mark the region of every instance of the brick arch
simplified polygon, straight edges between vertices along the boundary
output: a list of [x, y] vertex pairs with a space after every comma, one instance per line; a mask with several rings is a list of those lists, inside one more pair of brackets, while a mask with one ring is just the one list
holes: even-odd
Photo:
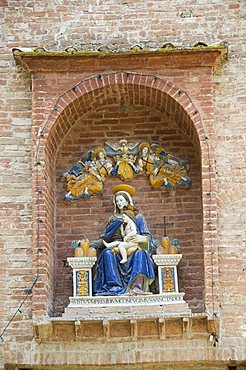
[[[141, 74], [130, 72], [115, 72], [117, 73], [100, 74], [81, 81], [59, 97], [48, 119], [42, 129], [46, 143], [45, 148], [49, 150], [54, 154], [61, 141], [80, 116], [85, 115], [96, 107], [109, 104], [115, 101], [120, 100], [119, 95], [129, 95], [129, 89], [133, 92], [130, 103], [154, 107], [158, 110], [168, 112], [173, 115], [176, 120], [201, 152], [207, 152], [206, 134], [203, 127], [201, 115], [196, 107], [187, 93], [171, 83], [155, 76]], [[40, 146], [39, 157], [44, 157], [44, 146]]]
[[[126, 72], [119, 72], [94, 76], [78, 83], [59, 97], [47, 121], [42, 128], [40, 133], [37, 159], [45, 165], [41, 172], [38, 180], [34, 178], [34, 187], [38, 188], [40, 183], [45, 185], [45, 192], [39, 196], [38, 201], [34, 205], [34, 209], [37, 215], [37, 209], [42, 209], [46, 226], [36, 226], [34, 233], [39, 232], [38, 240], [44, 249], [41, 265], [46, 267], [47, 274], [41, 275], [39, 279], [43, 284], [47, 300], [43, 306], [43, 313], [52, 313], [52, 284], [54, 264], [54, 249], [55, 241], [54, 218], [55, 200], [54, 189], [56, 185], [54, 176], [55, 156], [62, 141], [74, 124], [82, 117], [93, 110], [101, 109], [101, 107], [116, 103], [143, 106], [149, 106], [161, 112], [169, 113], [175, 120], [190, 139], [201, 157], [202, 169], [203, 214], [205, 279], [206, 293], [205, 301], [207, 310], [211, 305], [211, 299], [214, 282], [212, 282], [209, 267], [211, 267], [211, 251], [214, 246], [211, 241], [215, 238], [214, 230], [216, 230], [216, 220], [212, 211], [216, 205], [215, 198], [214, 170], [212, 149], [207, 139], [203, 125], [201, 115], [196, 108], [188, 94], [172, 84], [155, 76]], [[217, 277], [217, 262], [216, 259], [213, 263], [213, 279]], [[34, 307], [37, 300], [33, 299]], [[206, 266], [209, 270], [206, 276]], [[213, 225], [211, 228], [211, 220]]]

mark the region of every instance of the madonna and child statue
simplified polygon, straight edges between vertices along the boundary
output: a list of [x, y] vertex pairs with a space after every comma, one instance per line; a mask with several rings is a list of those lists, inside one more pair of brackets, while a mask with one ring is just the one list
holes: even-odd
[[101, 243], [105, 248], [101, 253], [97, 263], [93, 286], [94, 294], [102, 296], [108, 295], [131, 294], [149, 294], [149, 288], [151, 284], [155, 279], [154, 266], [151, 256], [153, 247], [153, 239], [151, 234], [148, 229], [145, 219], [139, 212], [134, 205], [132, 197], [135, 195], [135, 189], [130, 185], [122, 184], [114, 187], [113, 192], [114, 214], [109, 218], [104, 231], [101, 237]]
[[[108, 314], [117, 306], [117, 312], [122, 314], [119, 307], [123, 306], [132, 311], [134, 307], [150, 305], [161, 314], [165, 312], [190, 313], [187, 303], [183, 299], [184, 293], [178, 293], [177, 267], [182, 255], [177, 253], [177, 249], [174, 245], [169, 246], [169, 252], [167, 248], [167, 237], [162, 239], [162, 245], [154, 249], [154, 240], [149, 230], [144, 217], [134, 205], [133, 197], [136, 191], [131, 185], [121, 184], [113, 187], [113, 200], [114, 210], [112, 215], [108, 220], [104, 230], [99, 239], [90, 243], [89, 240], [75, 241], [84, 251], [82, 256], [68, 258], [68, 263], [73, 269], [73, 297], [69, 297], [70, 303], [65, 312], [64, 317], [73, 315], [87, 318], [88, 313], [96, 318], [100, 315]], [[97, 307], [103, 307], [103, 311], [98, 312]], [[150, 286], [155, 281], [155, 290]]]

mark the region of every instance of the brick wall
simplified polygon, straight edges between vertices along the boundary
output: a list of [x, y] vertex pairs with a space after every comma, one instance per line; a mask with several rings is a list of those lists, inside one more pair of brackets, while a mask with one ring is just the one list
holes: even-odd
[[[229, 60], [212, 79], [213, 99], [214, 113], [208, 127], [213, 129], [214, 133], [211, 140], [214, 147], [217, 171], [216, 180], [218, 195], [218, 216], [219, 226], [217, 239], [220, 280], [219, 312], [221, 316], [221, 351], [211, 357], [204, 349], [207, 345], [202, 343], [203, 360], [208, 359], [229, 361], [230, 358], [245, 359], [245, 273], [244, 269], [245, 229], [244, 211], [245, 207], [245, 101], [244, 96], [245, 76], [244, 69], [245, 62], [244, 23], [245, 5], [243, 0], [214, 1], [209, 3], [201, 1], [185, 1], [177, 0], [171, 3], [165, 1], [145, 2], [125, 1], [124, 3], [111, 1], [78, 1], [61, 3], [56, 1], [37, 2], [1, 0], [0, 4], [1, 32], [0, 90], [1, 100], [0, 110], [1, 136], [1, 206], [0, 275], [1, 329], [7, 323], [23, 295], [23, 289], [31, 285], [36, 268], [37, 256], [35, 233], [33, 238], [33, 222], [31, 187], [33, 169], [31, 159], [31, 86], [29, 74], [23, 69], [15, 66], [11, 51], [11, 47], [22, 46], [44, 45], [51, 50], [61, 50], [72, 44], [78, 47], [90, 47], [95, 49], [101, 45], [117, 48], [138, 43], [155, 47], [170, 42], [178, 46], [192, 46], [198, 41], [204, 41], [209, 44], [221, 42], [226, 42], [229, 47]], [[31, 304], [31, 296], [26, 302], [22, 310], [6, 333], [5, 340], [12, 343], [5, 343], [3, 363], [34, 363], [29, 355], [23, 359], [21, 351], [23, 340], [28, 340], [32, 337]], [[87, 75], [69, 76], [69, 82], [66, 74], [59, 81], [50, 73], [48, 78], [40, 77], [40, 82], [48, 86], [49, 101], [40, 92], [38, 100], [34, 94], [34, 112], [41, 108], [47, 117], [59, 94]], [[169, 69], [163, 74], [159, 73], [160, 77], [171, 80], [182, 88], [187, 88], [199, 110], [208, 110], [202, 103], [203, 90], [195, 88], [199, 78], [195, 70], [186, 70], [176, 78], [176, 71]], [[46, 285], [44, 297], [50, 297], [43, 307], [43, 295], [39, 294], [41, 302], [40, 312], [53, 312], [53, 254], [50, 250], [42, 272], [37, 291]], [[54, 224], [50, 236], [44, 240], [45, 253], [51, 242], [54, 229]], [[137, 203], [145, 215], [144, 205], [136, 198]], [[49, 199], [52, 200], [52, 182], [49, 186]], [[58, 182], [58, 193], [62, 194], [62, 185]], [[25, 353], [30, 354], [31, 349], [28, 342]], [[109, 204], [110, 187], [106, 189]], [[48, 219], [53, 217], [52, 206]], [[45, 121], [41, 114], [39, 124]], [[42, 355], [38, 361], [45, 363]], [[33, 305], [37, 303], [33, 296]], [[40, 309], [36, 306], [36, 313]]]

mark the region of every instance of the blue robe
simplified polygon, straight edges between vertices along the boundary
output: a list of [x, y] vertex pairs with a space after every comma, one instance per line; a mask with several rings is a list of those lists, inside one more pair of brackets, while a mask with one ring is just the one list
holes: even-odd
[[[155, 276], [154, 271], [153, 262], [150, 256], [152, 251], [153, 243], [152, 235], [150, 233], [144, 218], [140, 213], [135, 218], [135, 222], [137, 230], [137, 234], [148, 236], [149, 244], [149, 250], [147, 251], [143, 249], [133, 252], [125, 264], [120, 264], [121, 256], [112, 252], [112, 249], [106, 248], [100, 255], [96, 269], [94, 281], [94, 294], [99, 295], [118, 295], [126, 293], [131, 287], [131, 285], [138, 276], [144, 277], [148, 286], [154, 280]], [[121, 219], [113, 218], [107, 225], [105, 230], [102, 235], [102, 239], [107, 240], [112, 240], [117, 230], [118, 230], [122, 223]]]

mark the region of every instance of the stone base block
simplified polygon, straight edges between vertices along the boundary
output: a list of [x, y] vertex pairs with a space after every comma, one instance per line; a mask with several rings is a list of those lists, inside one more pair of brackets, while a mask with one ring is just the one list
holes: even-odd
[[64, 319], [76, 319], [95, 320], [126, 319], [160, 317], [170, 316], [170, 314], [179, 316], [191, 314], [191, 311], [183, 298], [184, 293], [166, 293], [168, 294], [156, 295], [143, 295], [133, 296], [123, 295], [119, 296], [91, 297], [71, 297], [69, 306], [67, 307], [63, 316]]

